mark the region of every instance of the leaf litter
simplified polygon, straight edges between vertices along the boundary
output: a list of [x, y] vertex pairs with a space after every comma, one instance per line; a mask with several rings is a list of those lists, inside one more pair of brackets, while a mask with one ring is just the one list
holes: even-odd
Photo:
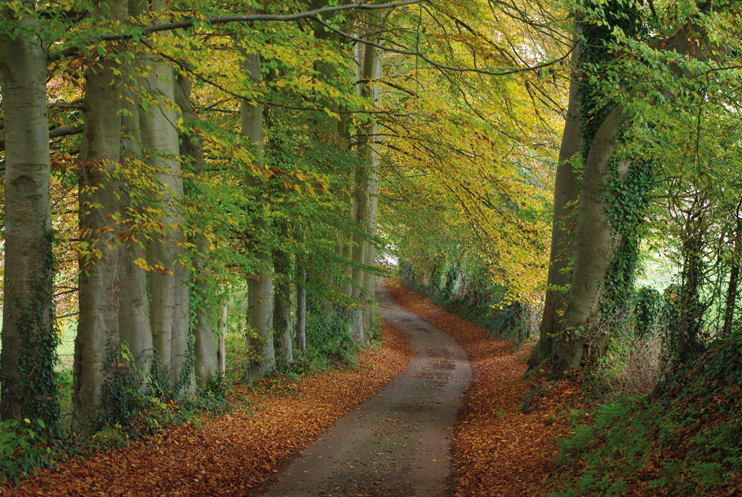
[[220, 417], [202, 416], [198, 421], [175, 426], [125, 448], [100, 452], [91, 458], [71, 458], [56, 470], [46, 470], [15, 487], [0, 489], [7, 496], [108, 495], [134, 496], [138, 495], [197, 496], [224, 495], [245, 495], [272, 476], [278, 465], [295, 451], [305, 446], [333, 426], [335, 422], [372, 396], [404, 370], [410, 361], [411, 350], [404, 335], [386, 322], [382, 322], [381, 345], [360, 351], [354, 367], [315, 374], [297, 381], [286, 379], [287, 385], [267, 392], [256, 392], [243, 385], [234, 387], [247, 408], [233, 410]]
[[495, 338], [479, 327], [432, 304], [428, 298], [404, 287], [400, 280], [386, 284], [389, 295], [409, 311], [450, 334], [469, 352], [472, 366], [473, 379], [455, 431], [455, 455], [454, 476], [456, 497], [493, 496], [541, 496], [553, 489], [552, 477], [563, 471], [553, 459], [557, 452], [556, 439], [574, 433], [569, 414], [570, 409], [583, 408], [587, 401], [577, 380], [568, 378], [547, 391], [526, 415], [522, 411], [523, 398], [537, 385], [545, 382], [543, 377], [525, 381], [526, 363], [531, 347], [516, 347], [512, 341]]

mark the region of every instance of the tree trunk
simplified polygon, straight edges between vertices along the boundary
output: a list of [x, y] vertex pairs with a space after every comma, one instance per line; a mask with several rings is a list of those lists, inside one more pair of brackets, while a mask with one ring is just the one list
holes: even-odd
[[154, 348], [158, 353], [162, 370], [168, 372], [171, 386], [178, 384], [181, 367], [186, 361], [189, 336], [188, 271], [178, 260], [183, 250], [179, 246], [184, 240], [182, 232], [177, 226], [183, 221], [177, 207], [183, 197], [183, 187], [179, 163], [176, 159], [179, 150], [178, 135], [174, 125], [177, 121], [177, 114], [167, 105], [174, 100], [173, 69], [167, 64], [151, 59], [146, 62], [151, 66], [143, 85], [157, 98], [159, 105], [140, 111], [142, 137], [149, 164], [153, 169], [155, 177], [161, 185], [160, 199], [163, 212], [161, 233], [153, 238], [150, 254], [150, 265], [160, 267], [150, 273], [150, 290], [152, 302], [151, 323]]
[[572, 261], [573, 249], [568, 243], [568, 235], [572, 229], [564, 223], [570, 213], [569, 206], [579, 199], [580, 187], [574, 171], [575, 162], [580, 160], [579, 153], [582, 146], [582, 140], [579, 133], [580, 123], [577, 96], [579, 85], [579, 71], [578, 67], [580, 52], [577, 29], [575, 25], [574, 48], [572, 52], [568, 106], [559, 155], [555, 183], [550, 259], [544, 307], [540, 330], [539, 340], [528, 362], [529, 372], [555, 351], [555, 342], [560, 326], [560, 315], [565, 305], [564, 292], [570, 281], [570, 275], [566, 271]]
[[[612, 265], [615, 254], [615, 249], [622, 246], [623, 235], [612, 235], [606, 208], [610, 208], [616, 192], [611, 190], [606, 191], [604, 185], [612, 184], [608, 167], [617, 146], [617, 141], [622, 125], [622, 111], [619, 105], [611, 110], [598, 129], [590, 145], [590, 149], [585, 163], [576, 224], [573, 273], [557, 350], [558, 360], [556, 372], [576, 368], [580, 365], [591, 337], [595, 337], [600, 318], [600, 308], [609, 270]], [[720, 61], [724, 56], [726, 49], [710, 42], [701, 28], [692, 25], [693, 37], [684, 29], [664, 43], [664, 50], [673, 51], [682, 56], [692, 52], [695, 59], [700, 60], [714, 59]], [[619, 160], [616, 173], [620, 179], [624, 179], [632, 164], [630, 160]], [[676, 66], [670, 66], [670, 70], [678, 77], [693, 78], [693, 74]]]
[[[593, 139], [585, 168], [580, 196], [575, 236], [573, 275], [569, 295], [567, 299], [559, 352], [559, 368], [563, 370], [576, 369], [580, 364], [588, 338], [599, 318], [601, 300], [608, 272], [615, 254], [615, 248], [621, 244], [620, 235], [612, 235], [608, 222], [607, 205], [603, 200], [605, 193], [603, 185], [612, 183], [608, 165], [615, 151], [616, 141], [620, 128], [620, 108], [614, 108], [604, 120]], [[623, 177], [628, 170], [629, 161], [621, 161], [617, 172]]]
[[305, 286], [307, 277], [306, 272], [301, 265], [297, 262], [297, 279], [295, 287], [296, 291], [296, 297], [294, 327], [294, 331], [295, 349], [305, 352], [307, 345], [306, 332], [306, 290]]
[[[52, 288], [53, 274], [52, 233], [49, 186], [50, 182], [49, 129], [46, 98], [46, 74], [48, 62], [43, 43], [32, 35], [14, 37], [0, 36], [0, 83], [4, 115], [5, 149], [5, 252], [2, 351], [0, 358], [0, 380], [2, 384], [1, 419], [43, 418], [51, 427], [55, 426], [58, 415], [54, 372], [56, 337], [52, 324]], [[29, 18], [19, 21], [13, 18], [4, 1], [2, 5], [4, 21], [27, 27], [32, 34], [34, 21]], [[34, 371], [34, 377], [29, 377], [26, 371]]]
[[[378, 154], [374, 153], [374, 159], [372, 167], [368, 193], [369, 205], [368, 219], [367, 224], [368, 234], [370, 238], [376, 237], [378, 225], [377, 213], [378, 207], [379, 178], [378, 167]], [[366, 272], [364, 278], [364, 286], [366, 290], [365, 298], [366, 302], [364, 306], [364, 329], [369, 330], [373, 324], [375, 307], [376, 275], [370, 272]], [[372, 240], [366, 240], [365, 265], [375, 267], [376, 263], [376, 248]]]
[[[127, 346], [135, 362], [136, 374], [144, 387], [144, 381], [148, 376], [152, 366], [153, 354], [152, 335], [150, 321], [150, 305], [146, 271], [133, 261], [147, 257], [141, 245], [142, 240], [136, 239], [136, 232], [125, 232], [132, 229], [138, 212], [143, 206], [132, 203], [129, 189], [134, 187], [123, 183], [121, 190], [121, 206], [124, 225], [123, 234], [121, 262], [119, 324], [119, 331], [121, 343]], [[142, 168], [142, 154], [139, 112], [135, 90], [126, 78], [134, 73], [134, 69], [129, 65], [123, 69], [124, 79], [121, 86], [122, 104], [124, 111], [121, 115], [122, 137], [121, 165], [132, 171]]]
[[[89, 254], [80, 257], [79, 296], [80, 312], [75, 347], [73, 398], [73, 430], [84, 435], [91, 435], [96, 428], [95, 421], [101, 409], [101, 394], [106, 380], [114, 374], [120, 357], [119, 313], [120, 297], [120, 267], [121, 250], [117, 245], [119, 228], [112, 216], [120, 212], [120, 202], [117, 193], [119, 183], [115, 175], [120, 162], [121, 144], [121, 91], [120, 64], [112, 59], [105, 59], [86, 71], [84, 126], [80, 155], [82, 172], [80, 178], [80, 227], [83, 240], [88, 243]], [[93, 15], [119, 21], [126, 18], [127, 6], [125, 2], [105, 3]]]
[[738, 287], [740, 268], [740, 259], [742, 248], [742, 221], [738, 218], [736, 221], [733, 255], [731, 263], [730, 275], [725, 304], [724, 324], [722, 330], [722, 336], [729, 337], [731, 333], [738, 292]]
[[[217, 319], [215, 311], [215, 299], [212, 276], [208, 266], [208, 240], [201, 231], [197, 230], [192, 240], [196, 251], [193, 260], [194, 273], [192, 279], [194, 294], [191, 304], [195, 307], [194, 347], [196, 384], [200, 388], [204, 388], [216, 379], [218, 371], [218, 361]], [[191, 96], [191, 82], [180, 74], [177, 80], [176, 102], [180, 109], [182, 117], [189, 128], [189, 132], [181, 133], [180, 156], [190, 161], [190, 166], [197, 179], [204, 174], [203, 138], [192, 128], [194, 117]], [[186, 190], [186, 196], [193, 195], [193, 191]], [[196, 187], [190, 189], [198, 191]]]
[[[355, 219], [363, 229], [365, 236], [354, 235], [354, 245], [353, 261], [359, 265], [375, 265], [375, 250], [369, 238], [376, 235], [376, 210], [378, 203], [378, 170], [379, 164], [377, 146], [371, 142], [370, 137], [376, 134], [376, 127], [374, 123], [365, 125], [359, 138], [359, 151], [363, 165], [356, 173], [356, 206]], [[367, 320], [370, 325], [371, 318], [369, 306], [373, 297], [375, 277], [359, 267], [354, 267], [353, 274], [355, 285], [353, 296], [360, 301], [359, 307], [354, 314], [353, 337], [356, 342], [364, 342], [364, 324]], [[381, 77], [381, 58], [376, 47], [365, 45], [362, 70], [359, 76], [361, 81], [375, 81]], [[376, 83], [367, 83], [359, 88], [361, 95], [371, 100], [375, 106], [379, 106], [380, 90]]]
[[290, 257], [284, 252], [280, 250], [274, 250], [273, 255], [275, 278], [273, 308], [273, 325], [274, 333], [280, 337], [280, 356], [286, 364], [293, 362], [292, 345], [291, 298], [291, 289], [290, 278], [291, 264]]
[[[352, 253], [352, 260], [354, 264], [352, 271], [353, 286], [351, 295], [354, 300], [355, 307], [351, 324], [351, 337], [355, 343], [364, 343], [364, 337], [362, 300], [363, 298], [363, 286], [365, 282], [365, 274], [360, 266], [365, 262], [366, 239], [360, 234], [355, 232], [352, 237], [353, 242]], [[367, 198], [366, 191], [368, 180], [368, 168], [359, 166], [355, 178], [355, 184], [353, 214], [359, 230], [365, 230], [364, 223], [367, 217]]]
[[[248, 280], [248, 342], [249, 364], [245, 377], [247, 381], [259, 380], [275, 366], [275, 357], [272, 328], [272, 292], [273, 288], [272, 269], [273, 264], [271, 252], [260, 246], [254, 247], [258, 264], [255, 272]], [[264, 167], [263, 120], [262, 105], [243, 101], [241, 105], [242, 135], [247, 137], [255, 153], [255, 167], [260, 168]], [[259, 54], [246, 54], [245, 69], [253, 81], [257, 83], [261, 81]], [[255, 187], [259, 185], [249, 168], [245, 173], [245, 184], [249, 187]], [[256, 233], [269, 229], [266, 221], [258, 218], [255, 222]]]
[[218, 369], [223, 375], [226, 374], [226, 336], [228, 320], [228, 308], [226, 302], [226, 298], [222, 296], [221, 307], [220, 330], [218, 347], [217, 358], [217, 363]]

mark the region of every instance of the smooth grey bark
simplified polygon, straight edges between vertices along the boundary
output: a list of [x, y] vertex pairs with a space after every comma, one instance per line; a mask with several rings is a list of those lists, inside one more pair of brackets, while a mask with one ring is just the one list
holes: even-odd
[[[107, 406], [102, 406], [100, 397], [106, 378], [115, 373], [120, 355], [119, 315], [120, 295], [120, 265], [121, 251], [117, 244], [119, 228], [112, 215], [120, 212], [119, 183], [116, 174], [119, 167], [121, 148], [121, 72], [121, 65], [112, 58], [105, 59], [86, 70], [86, 87], [84, 101], [84, 128], [79, 158], [81, 166], [79, 193], [80, 206], [79, 223], [83, 240], [88, 243], [89, 254], [80, 257], [79, 296], [79, 318], [76, 338], [73, 374], [73, 430], [86, 436], [94, 433], [96, 416]], [[126, 2], [109, 2], [98, 7], [92, 15], [117, 21], [125, 19], [128, 11]]]
[[[184, 196], [182, 177], [180, 171], [178, 134], [175, 125], [179, 116], [173, 107], [174, 97], [174, 72], [170, 65], [156, 58], [147, 58], [142, 61], [151, 67], [141, 85], [158, 103], [140, 111], [142, 140], [149, 165], [153, 170], [155, 178], [160, 184], [160, 201], [163, 214], [160, 220], [162, 232], [153, 238], [149, 256], [151, 266], [159, 266], [160, 270], [150, 272], [151, 320], [153, 344], [159, 356], [161, 368], [169, 374], [171, 387], [179, 382], [182, 367], [187, 361], [190, 336], [188, 269], [178, 260], [185, 254], [182, 245], [185, 240], [180, 226], [184, 220], [177, 208]], [[187, 382], [184, 386], [183, 394], [192, 389], [193, 385]]]
[[293, 362], [292, 324], [291, 317], [291, 282], [289, 277], [291, 269], [291, 261], [288, 254], [280, 250], [274, 250], [273, 255], [275, 279], [274, 284], [273, 315], [273, 327], [274, 333], [280, 337], [280, 349], [279, 353], [281, 358], [285, 363], [289, 363]]
[[[273, 342], [272, 321], [273, 265], [272, 254], [260, 246], [253, 247], [257, 261], [256, 271], [248, 277], [248, 344], [249, 362], [245, 377], [246, 381], [260, 380], [268, 371], [275, 367], [275, 354]], [[254, 151], [254, 165], [259, 168], [264, 167], [263, 105], [245, 101], [241, 102], [241, 134], [247, 138]], [[262, 79], [260, 69], [260, 54], [245, 54], [245, 70], [254, 83], [259, 83]], [[248, 168], [245, 172], [245, 185], [254, 188], [260, 185]], [[255, 228], [258, 233], [269, 228], [264, 220], [257, 219]]]
[[306, 282], [307, 276], [306, 272], [299, 262], [296, 268], [297, 280], [295, 286], [295, 292], [296, 296], [294, 322], [294, 346], [296, 350], [305, 351], [307, 346], [306, 329], [306, 315], [307, 311], [306, 304]]
[[[202, 232], [197, 232], [191, 241], [195, 246], [192, 280], [195, 295], [190, 304], [195, 307], [194, 342], [196, 384], [200, 388], [204, 388], [216, 379], [219, 368], [217, 355], [219, 345], [218, 341], [217, 318], [213, 304], [209, 302], [209, 296], [213, 294], [211, 273], [207, 262], [209, 250], [207, 237]], [[203, 138], [192, 128], [189, 132], [181, 134], [180, 156], [189, 161], [196, 178], [204, 175]], [[194, 117], [191, 96], [191, 81], [179, 74], [177, 81], [176, 102], [186, 123], [193, 121]], [[189, 195], [188, 189], [184, 194]]]
[[[374, 155], [371, 173], [370, 172], [368, 197], [369, 205], [367, 227], [369, 239], [366, 243], [365, 259], [364, 264], [374, 268], [376, 264], [376, 247], [372, 240], [377, 235], [378, 223], [378, 219], [377, 215], [378, 209], [379, 178], [378, 163], [378, 154], [374, 149]], [[364, 272], [365, 303], [363, 308], [364, 318], [364, 329], [369, 331], [374, 321], [375, 303], [376, 275], [371, 272]]]
[[[361, 266], [365, 261], [366, 238], [358, 233], [353, 233], [352, 238], [353, 243], [352, 252], [352, 260], [354, 264], [352, 271], [353, 286], [351, 295], [356, 306], [353, 311], [350, 334], [355, 343], [363, 343], [365, 339], [363, 325], [363, 313], [362, 300], [364, 295], [363, 288], [365, 281], [365, 274]], [[354, 197], [353, 216], [358, 225], [358, 229], [365, 231], [365, 223], [367, 216], [367, 197], [366, 192], [368, 177], [368, 168], [359, 166], [356, 173]]]
[[561, 323], [560, 313], [565, 309], [565, 294], [562, 289], [567, 287], [571, 279], [567, 269], [572, 261], [573, 251], [568, 242], [570, 227], [564, 225], [570, 213], [569, 206], [578, 200], [580, 192], [580, 185], [574, 171], [575, 162], [580, 160], [579, 154], [582, 146], [580, 131], [579, 106], [577, 100], [577, 94], [579, 87], [579, 71], [578, 66], [580, 54], [579, 34], [575, 25], [574, 47], [571, 58], [571, 65], [568, 106], [559, 154], [555, 182], [549, 267], [544, 307], [540, 328], [539, 340], [528, 362], [529, 372], [556, 350], [555, 343], [558, 339], [558, 334]]
[[[146, 271], [133, 261], [147, 257], [141, 240], [136, 240], [133, 233], [126, 233], [124, 228], [121, 251], [120, 284], [119, 332], [121, 343], [126, 345], [134, 361], [137, 376], [144, 386], [152, 366], [153, 354], [152, 335], [150, 321], [150, 306]], [[134, 69], [130, 64], [121, 69], [124, 77], [121, 87], [122, 105], [124, 111], [121, 115], [122, 136], [121, 145], [121, 165], [131, 169], [141, 169], [142, 153], [139, 117], [139, 109], [133, 83]], [[121, 200], [122, 218], [125, 226], [133, 221], [134, 216], [141, 206], [132, 204], [128, 189], [132, 187], [124, 182], [121, 186]]]
[[222, 296], [220, 330], [217, 357], [217, 365], [218, 369], [222, 374], [226, 374], [226, 336], [228, 320], [228, 308], [226, 302], [226, 298]]
[[[368, 138], [376, 135], [376, 124], [365, 125], [359, 138], [359, 153], [362, 159], [356, 179], [356, 220], [363, 228], [364, 236], [354, 234], [354, 246], [353, 260], [358, 266], [354, 267], [353, 276], [355, 286], [353, 296], [360, 301], [360, 306], [354, 313], [352, 336], [356, 342], [363, 342], [365, 338], [365, 329], [371, 324], [371, 310], [375, 281], [373, 274], [363, 271], [362, 265], [375, 266], [375, 248], [370, 239], [376, 235], [377, 223], [378, 189], [378, 170], [379, 166], [378, 145]], [[360, 81], [377, 81], [381, 76], [381, 58], [378, 48], [368, 45], [364, 49], [362, 69], [358, 75]], [[376, 83], [367, 83], [359, 86], [360, 95], [369, 99], [378, 107], [380, 99], [380, 89]]]
[[[607, 209], [609, 203], [604, 202], [604, 195], [610, 196], [611, 192], [606, 192], [604, 186], [611, 183], [611, 174], [608, 167], [615, 150], [616, 140], [621, 124], [620, 110], [617, 106], [610, 112], [601, 125], [592, 141], [583, 176], [575, 231], [574, 264], [570, 292], [566, 302], [565, 314], [558, 351], [560, 369], [565, 370], [578, 368], [590, 336], [600, 317], [600, 304], [608, 272], [614, 258], [616, 247], [620, 245], [622, 236], [611, 234]], [[621, 161], [618, 171], [621, 176], [625, 175], [630, 165], [630, 161]]]
[[[28, 337], [51, 337], [54, 332], [52, 325], [52, 232], [49, 185], [50, 179], [49, 130], [46, 99], [46, 75], [48, 59], [43, 42], [33, 35], [34, 21], [30, 19], [15, 20], [5, 1], [0, 4], [5, 22], [14, 23], [29, 31], [17, 37], [0, 36], [0, 84], [4, 116], [5, 150], [5, 252], [2, 351], [0, 358], [0, 380], [2, 384], [2, 400], [0, 404], [1, 419], [32, 417], [37, 413], [22, 413], [20, 396], [21, 376], [18, 365], [23, 348], [23, 340]], [[54, 374], [52, 363], [40, 365], [39, 374], [52, 378]]]

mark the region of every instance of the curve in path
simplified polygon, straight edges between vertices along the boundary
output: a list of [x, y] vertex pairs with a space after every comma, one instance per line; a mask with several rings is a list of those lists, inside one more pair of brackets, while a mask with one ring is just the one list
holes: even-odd
[[471, 378], [471, 371], [466, 352], [450, 337], [439, 329], [410, 313], [390, 299], [382, 288], [378, 293], [381, 298], [379, 314], [408, 337], [413, 353], [410, 366], [374, 397], [340, 420], [333, 429], [303, 451], [286, 467], [281, 470], [262, 495], [267, 497], [340, 496], [431, 497], [443, 495], [449, 490], [449, 478], [452, 468], [452, 439], [456, 416]]

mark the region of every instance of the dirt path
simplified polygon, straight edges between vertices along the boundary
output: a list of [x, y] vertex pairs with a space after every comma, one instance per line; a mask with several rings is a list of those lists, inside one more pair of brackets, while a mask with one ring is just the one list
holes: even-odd
[[377, 395], [340, 420], [332, 430], [306, 449], [276, 475], [275, 482], [266, 487], [263, 496], [337, 496], [434, 497], [444, 494], [449, 489], [452, 458], [451, 440], [456, 416], [471, 378], [471, 371], [465, 351], [451, 338], [442, 331], [410, 313], [391, 300], [382, 288], [379, 314], [408, 337], [413, 353], [411, 365]]

